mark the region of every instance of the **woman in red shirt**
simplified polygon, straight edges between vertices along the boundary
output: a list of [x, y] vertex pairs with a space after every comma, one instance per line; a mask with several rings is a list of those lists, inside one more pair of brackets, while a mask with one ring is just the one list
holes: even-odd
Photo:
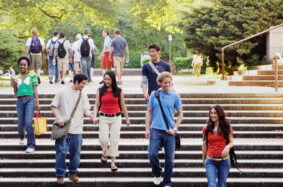
[[[111, 157], [111, 169], [114, 173], [118, 169], [115, 164], [115, 160], [117, 156], [119, 156], [118, 146], [119, 144], [121, 124], [122, 124], [122, 118], [121, 116], [123, 111], [124, 116], [125, 114], [127, 128], [130, 124], [126, 106], [124, 100], [124, 94], [121, 88], [117, 87], [116, 78], [114, 71], [107, 71], [104, 75], [104, 85], [98, 89], [96, 96], [96, 100], [94, 108], [94, 124], [98, 123], [96, 119], [97, 114], [100, 108], [99, 133], [99, 141], [101, 145], [103, 153], [101, 159], [101, 163], [107, 163], [107, 156]], [[110, 140], [109, 137], [109, 132], [110, 134]]]
[[209, 113], [209, 119], [206, 126], [203, 129], [203, 141], [202, 150], [203, 154], [202, 158], [203, 160], [203, 164], [206, 169], [206, 174], [208, 182], [208, 187], [225, 187], [227, 178], [229, 173], [230, 167], [229, 151], [233, 146], [233, 134], [232, 129], [227, 119], [226, 119], [224, 111], [222, 107], [218, 105], [215, 105], [210, 108]]

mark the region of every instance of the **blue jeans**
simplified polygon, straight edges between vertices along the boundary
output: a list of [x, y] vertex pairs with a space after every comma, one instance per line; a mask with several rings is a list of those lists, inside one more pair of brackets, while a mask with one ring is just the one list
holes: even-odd
[[[208, 159], [207, 158], [205, 164], [206, 170], [206, 174], [208, 182], [208, 187], [226, 187], [226, 182], [229, 172], [231, 166], [230, 163], [230, 159], [228, 159], [221, 161], [215, 161]], [[217, 181], [218, 179], [218, 183]]]
[[162, 168], [160, 166], [159, 162], [158, 153], [160, 146], [161, 143], [163, 143], [165, 152], [165, 169], [164, 173], [163, 186], [167, 186], [166, 185], [170, 186], [172, 185], [172, 181], [171, 180], [174, 164], [175, 143], [175, 137], [171, 135], [170, 135], [164, 130], [160, 130], [152, 128], [151, 131], [150, 136], [150, 140], [148, 150], [148, 154], [150, 162], [152, 166], [152, 173], [153, 173], [155, 177], [160, 177], [162, 172]]
[[60, 139], [57, 139], [55, 143], [56, 159], [56, 163], [55, 167], [56, 171], [56, 177], [63, 177], [65, 176], [66, 166], [66, 157], [69, 152], [69, 161], [70, 159], [68, 171], [69, 169], [69, 174], [72, 173], [79, 173], [78, 168], [80, 164], [80, 155], [82, 144], [82, 135], [80, 134], [67, 134], [66, 136]]
[[25, 128], [27, 132], [27, 147], [31, 148], [35, 148], [35, 138], [33, 126], [33, 119], [35, 108], [35, 100], [33, 96], [27, 96], [29, 97], [22, 98], [18, 98], [17, 104], [18, 124], [18, 134], [21, 140], [23, 140], [25, 135]]
[[48, 60], [49, 58], [48, 62], [49, 60], [49, 78], [53, 78], [55, 73], [55, 83], [59, 82], [59, 76], [58, 65], [58, 61], [56, 57], [55, 64], [54, 66], [52, 62], [53, 61], [53, 57], [49, 57]]
[[91, 80], [90, 70], [91, 68], [91, 56], [87, 57], [82, 57], [81, 60], [82, 66], [82, 70], [85, 75], [87, 75], [88, 79], [88, 82], [92, 81]]

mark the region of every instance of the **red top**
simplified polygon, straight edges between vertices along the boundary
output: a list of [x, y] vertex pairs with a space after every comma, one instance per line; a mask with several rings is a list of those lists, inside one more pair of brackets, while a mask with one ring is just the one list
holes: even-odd
[[[208, 141], [207, 156], [222, 156], [222, 152], [226, 145], [226, 141], [222, 133], [218, 134], [214, 134], [213, 132], [209, 132], [208, 135]], [[203, 135], [205, 135], [205, 132], [207, 127], [205, 126], [203, 129]], [[232, 128], [230, 126], [230, 133], [232, 132]]]
[[109, 91], [107, 90], [103, 95], [101, 98], [101, 112], [105, 113], [106, 114], [115, 114], [119, 112], [120, 112], [120, 108], [118, 103], [119, 98], [118, 97], [114, 97], [112, 89], [111, 91]]

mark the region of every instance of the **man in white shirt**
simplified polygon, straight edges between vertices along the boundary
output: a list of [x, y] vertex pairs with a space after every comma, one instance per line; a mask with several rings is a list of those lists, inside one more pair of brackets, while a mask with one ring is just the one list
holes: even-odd
[[78, 50], [80, 51], [81, 56], [82, 70], [84, 74], [88, 76], [88, 82], [91, 82], [91, 75], [90, 71], [91, 67], [91, 59], [92, 57], [91, 52], [94, 48], [94, 44], [92, 39], [88, 37], [89, 33], [89, 32], [86, 28], [83, 33], [83, 38], [79, 40]]
[[44, 41], [42, 38], [38, 37], [38, 32], [36, 28], [33, 28], [31, 34], [33, 36], [26, 41], [25, 55], [28, 56], [30, 55], [31, 63], [30, 70], [33, 70], [38, 73], [37, 74], [38, 84], [42, 83], [41, 82], [40, 77], [40, 73], [42, 65], [42, 62], [44, 58], [44, 54], [45, 46]]
[[53, 34], [53, 38], [49, 39], [46, 46], [47, 50], [48, 57], [49, 69], [49, 80], [50, 84], [53, 84], [53, 78], [55, 74], [55, 83], [57, 83], [59, 82], [59, 78], [58, 63], [57, 57], [56, 57], [54, 62], [53, 59], [55, 49], [55, 45], [58, 40], [59, 36], [59, 34], [56, 30]]
[[94, 117], [90, 110], [89, 100], [86, 93], [82, 91], [86, 84], [87, 79], [86, 75], [82, 74], [78, 74], [74, 76], [73, 85], [62, 88], [55, 96], [51, 104], [51, 109], [56, 118], [56, 122], [61, 126], [64, 126], [64, 121], [69, 120], [72, 112], [76, 105], [77, 100], [79, 96], [81, 97], [76, 110], [72, 119], [67, 135], [62, 138], [56, 140], [55, 144], [56, 156], [56, 165], [55, 165], [57, 181], [58, 184], [64, 184], [64, 178], [66, 170], [66, 157], [69, 152], [69, 157], [70, 161], [68, 171], [69, 169], [69, 179], [75, 182], [79, 181], [78, 172], [78, 168], [80, 164], [80, 155], [82, 144], [82, 136], [83, 130], [84, 116], [89, 117], [93, 122]]
[[82, 68], [81, 57], [80, 51], [78, 49], [80, 48], [79, 44], [80, 46], [80, 41], [78, 41], [82, 39], [82, 38], [81, 34], [77, 34], [76, 36], [76, 40], [73, 44], [72, 46], [72, 50], [74, 55], [74, 68], [75, 74], [80, 73], [82, 72]]

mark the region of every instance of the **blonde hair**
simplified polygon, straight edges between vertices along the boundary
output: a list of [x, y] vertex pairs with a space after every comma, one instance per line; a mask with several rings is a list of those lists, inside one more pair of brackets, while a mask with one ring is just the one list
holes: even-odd
[[31, 33], [33, 37], [34, 36], [37, 36], [38, 32], [39, 31], [35, 28], [33, 28]]
[[166, 78], [170, 78], [171, 82], [173, 78], [170, 72], [165, 71], [161, 73], [160, 73], [157, 78], [157, 83], [160, 84], [161, 84], [164, 79]]

